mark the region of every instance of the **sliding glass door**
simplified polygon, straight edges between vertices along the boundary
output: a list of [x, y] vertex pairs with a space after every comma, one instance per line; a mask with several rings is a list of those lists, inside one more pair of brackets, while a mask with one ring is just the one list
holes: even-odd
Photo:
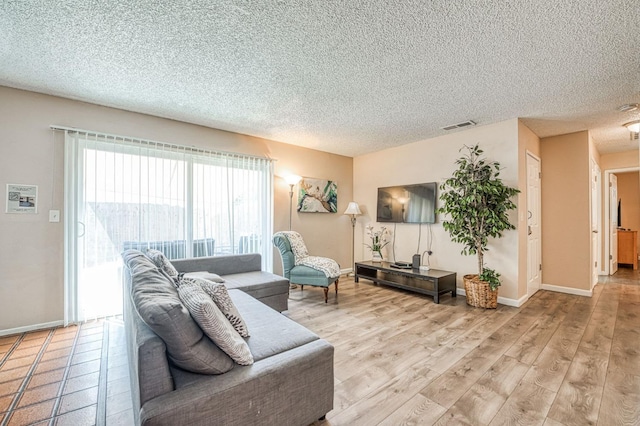
[[189, 148], [80, 132], [66, 132], [66, 213], [65, 323], [121, 314], [122, 310], [122, 277], [123, 267], [120, 254], [125, 249], [158, 249], [171, 259], [239, 253], [257, 252], [262, 254], [264, 270], [271, 269], [271, 251], [269, 241], [271, 233], [272, 189], [272, 163], [266, 159], [219, 153], [203, 152]]

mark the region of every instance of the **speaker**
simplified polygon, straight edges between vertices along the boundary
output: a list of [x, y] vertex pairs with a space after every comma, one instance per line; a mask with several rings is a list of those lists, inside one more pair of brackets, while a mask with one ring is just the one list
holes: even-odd
[[419, 269], [420, 267], [420, 255], [418, 254], [414, 254], [412, 260], [412, 268], [415, 269]]

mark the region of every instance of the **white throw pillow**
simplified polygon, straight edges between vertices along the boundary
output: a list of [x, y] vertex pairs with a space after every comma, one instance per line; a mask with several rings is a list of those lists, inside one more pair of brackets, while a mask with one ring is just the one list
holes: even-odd
[[243, 337], [249, 337], [249, 334], [247, 326], [229, 295], [226, 287], [220, 283], [215, 283], [205, 279], [200, 278], [188, 277], [185, 275], [180, 282], [185, 282], [194, 283], [201, 286], [205, 292], [213, 301], [220, 310], [229, 321], [237, 332]]
[[146, 256], [159, 268], [169, 275], [173, 280], [177, 280], [179, 273], [171, 263], [161, 251], [153, 249], [148, 249], [146, 252]]
[[203, 331], [215, 344], [232, 358], [237, 363], [241, 365], [250, 365], [254, 362], [253, 357], [247, 344], [204, 290], [201, 285], [188, 279], [182, 279], [177, 289], [180, 299], [196, 322], [198, 323]]

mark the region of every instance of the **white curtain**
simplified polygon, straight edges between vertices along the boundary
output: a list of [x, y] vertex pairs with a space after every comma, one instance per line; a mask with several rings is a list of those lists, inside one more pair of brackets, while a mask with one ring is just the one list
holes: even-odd
[[65, 279], [65, 324], [119, 314], [122, 310], [122, 264], [120, 252], [132, 248], [144, 251], [149, 248], [160, 250], [170, 259], [242, 253], [262, 253], [263, 270], [271, 270], [272, 199], [273, 163], [269, 159], [219, 152], [204, 151], [188, 147], [82, 131], [65, 130], [65, 250], [66, 256]]

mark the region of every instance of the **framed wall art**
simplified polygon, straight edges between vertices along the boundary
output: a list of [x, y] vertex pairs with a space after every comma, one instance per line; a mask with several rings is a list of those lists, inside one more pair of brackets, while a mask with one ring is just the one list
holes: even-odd
[[297, 212], [320, 213], [337, 213], [337, 183], [331, 180], [303, 177], [299, 184], [299, 188]]
[[6, 213], [29, 214], [37, 214], [37, 199], [38, 187], [34, 185], [7, 184]]

